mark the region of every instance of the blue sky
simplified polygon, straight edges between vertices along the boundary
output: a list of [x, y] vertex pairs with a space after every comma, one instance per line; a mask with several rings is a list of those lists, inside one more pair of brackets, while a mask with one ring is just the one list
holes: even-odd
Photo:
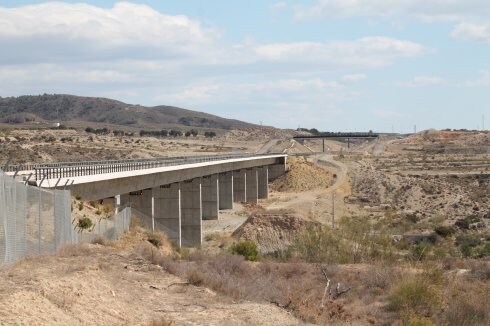
[[487, 115], [490, 122], [490, 2], [486, 0], [395, 0], [227, 1], [210, 0], [164, 1], [74, 1], [54, 2], [22, 0], [0, 2], [0, 97], [28, 94], [58, 93], [115, 98], [128, 103], [147, 105], [173, 105], [251, 122], [287, 128], [305, 127], [336, 131], [345, 130], [408, 131], [432, 128], [481, 128], [481, 116]]

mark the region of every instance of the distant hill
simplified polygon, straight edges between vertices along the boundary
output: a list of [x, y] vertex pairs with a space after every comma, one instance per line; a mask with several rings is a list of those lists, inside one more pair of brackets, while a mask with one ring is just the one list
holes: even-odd
[[132, 105], [111, 99], [73, 96], [74, 95], [46, 95], [0, 98], [0, 122], [10, 124], [26, 124], [52, 122], [80, 125], [92, 123], [118, 125], [136, 128], [158, 129], [179, 126], [214, 129], [235, 129], [257, 127], [256, 125], [236, 120], [223, 118], [210, 114], [168, 106], [145, 107], [138, 105]]

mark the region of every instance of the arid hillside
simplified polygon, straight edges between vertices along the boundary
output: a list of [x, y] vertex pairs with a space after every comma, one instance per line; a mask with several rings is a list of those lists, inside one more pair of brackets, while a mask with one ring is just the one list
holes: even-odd
[[147, 107], [139, 105], [133, 105], [110, 99], [85, 97], [69, 95], [46, 95], [0, 98], [0, 122], [7, 124], [36, 126], [45, 123], [61, 123], [71, 126], [96, 124], [117, 125], [135, 128], [159, 129], [180, 126], [196, 127], [212, 129], [222, 129], [229, 130], [233, 129], [254, 127], [255, 125], [237, 120], [227, 119], [206, 113], [188, 110], [170, 106]]

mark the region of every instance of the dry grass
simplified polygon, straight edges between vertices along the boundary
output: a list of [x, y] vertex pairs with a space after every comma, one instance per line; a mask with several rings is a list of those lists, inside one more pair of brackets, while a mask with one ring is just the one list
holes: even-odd
[[161, 317], [163, 318], [153, 320], [147, 325], [150, 326], [169, 326], [174, 325], [173, 321], [171, 321], [167, 318], [165, 317]]
[[69, 244], [62, 247], [62, 248], [58, 250], [57, 255], [61, 257], [80, 256], [86, 256], [90, 253], [90, 249], [88, 245], [86, 244]]
[[[242, 256], [238, 256], [226, 254], [216, 255], [209, 255], [201, 251], [197, 251], [189, 254], [188, 260], [181, 260], [146, 250], [141, 252], [144, 257], [161, 266], [167, 271], [179, 275], [184, 276], [189, 283], [198, 286], [204, 286], [237, 299], [243, 299], [261, 302], [270, 302], [291, 311], [298, 317], [306, 321], [318, 323], [326, 323], [333, 320], [349, 320], [349, 314], [344, 310], [342, 301], [334, 302], [327, 299], [322, 307], [321, 303], [326, 283], [324, 275], [319, 267], [311, 264], [301, 263], [277, 263], [269, 261], [258, 263], [247, 262]], [[323, 268], [335, 284], [338, 271], [335, 266], [323, 266]]]

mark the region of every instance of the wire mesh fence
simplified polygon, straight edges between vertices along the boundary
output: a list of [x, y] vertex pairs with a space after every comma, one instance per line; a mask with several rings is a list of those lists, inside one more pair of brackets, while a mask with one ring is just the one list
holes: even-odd
[[94, 223], [90, 230], [86, 230], [78, 228], [76, 228], [78, 237], [78, 242], [81, 243], [92, 242], [97, 239], [101, 238], [109, 240], [117, 240], [120, 235], [130, 229], [132, 210], [130, 206], [118, 207], [119, 212], [113, 216], [99, 218], [99, 220]]
[[103, 237], [114, 241], [120, 234], [129, 229], [131, 218], [131, 207], [121, 208], [119, 213], [109, 218], [97, 221], [90, 232], [80, 232], [75, 221], [71, 218], [71, 192], [67, 190], [50, 190], [31, 186], [17, 182], [11, 177], [6, 175], [0, 169], [0, 265], [10, 263], [29, 256], [46, 254], [54, 252], [65, 244], [74, 244], [93, 240], [96, 237]]

